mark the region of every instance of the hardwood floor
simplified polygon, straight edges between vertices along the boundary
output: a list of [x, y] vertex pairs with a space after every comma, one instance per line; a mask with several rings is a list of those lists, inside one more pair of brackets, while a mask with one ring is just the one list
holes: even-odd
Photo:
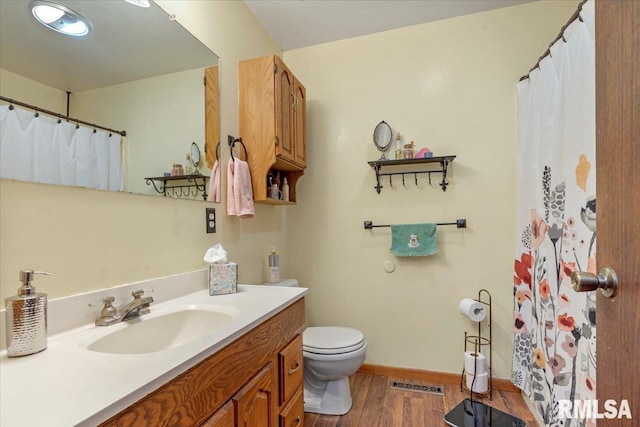
[[[459, 385], [444, 384], [444, 396], [404, 390], [390, 389], [390, 381], [395, 380], [411, 382], [411, 379], [357, 372], [350, 379], [353, 402], [352, 408], [345, 416], [331, 416], [305, 413], [305, 427], [434, 427], [447, 426], [443, 419], [445, 415], [469, 395], [468, 391], [461, 393]], [[497, 409], [516, 416], [526, 422], [528, 427], [537, 427], [536, 422], [519, 394], [513, 392], [494, 390], [493, 400], [489, 401], [488, 397], [480, 400]]]

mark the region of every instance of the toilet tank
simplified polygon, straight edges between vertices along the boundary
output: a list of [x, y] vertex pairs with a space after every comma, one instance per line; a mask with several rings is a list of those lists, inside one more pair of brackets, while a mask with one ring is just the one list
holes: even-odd
[[297, 279], [284, 279], [279, 282], [275, 283], [270, 283], [268, 282], [262, 284], [264, 285], [274, 286], [293, 287], [299, 287], [299, 283], [298, 283]]

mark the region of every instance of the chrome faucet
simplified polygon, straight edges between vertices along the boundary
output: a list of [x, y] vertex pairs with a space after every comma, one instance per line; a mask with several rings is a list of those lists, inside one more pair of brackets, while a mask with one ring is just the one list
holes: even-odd
[[150, 313], [149, 305], [154, 301], [152, 297], [143, 297], [144, 290], [137, 290], [132, 292], [134, 300], [119, 310], [118, 310], [112, 305], [115, 300], [115, 298], [111, 296], [90, 303], [89, 306], [94, 306], [98, 304], [104, 304], [104, 305], [99, 318], [95, 320], [95, 326], [108, 326], [132, 319]]

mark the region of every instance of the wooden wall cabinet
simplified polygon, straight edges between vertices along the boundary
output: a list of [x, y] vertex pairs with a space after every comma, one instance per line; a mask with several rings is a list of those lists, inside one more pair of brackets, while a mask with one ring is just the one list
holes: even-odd
[[[277, 55], [264, 56], [239, 62], [239, 121], [240, 135], [248, 150], [248, 160], [252, 176], [254, 201], [275, 204], [295, 203], [296, 199], [295, 187], [298, 179], [303, 175], [307, 160], [306, 155], [305, 121], [306, 109], [306, 90]], [[267, 198], [267, 175], [271, 169], [279, 171], [282, 178], [287, 177], [290, 188], [290, 202]]]
[[248, 332], [224, 348], [180, 375], [104, 423], [100, 426], [156, 426], [255, 427], [304, 426], [302, 371], [302, 330], [304, 323], [304, 299], [301, 299]]

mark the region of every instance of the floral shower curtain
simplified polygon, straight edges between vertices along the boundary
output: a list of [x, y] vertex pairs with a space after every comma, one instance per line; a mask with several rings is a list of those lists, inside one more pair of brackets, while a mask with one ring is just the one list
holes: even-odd
[[564, 36], [550, 48], [551, 54], [542, 60], [539, 68], [518, 84], [519, 158], [516, 251], [514, 267], [514, 345], [512, 381], [530, 397], [546, 425], [569, 427], [590, 425], [592, 421], [560, 419], [559, 400], [595, 399], [596, 358], [595, 349], [595, 293], [574, 293], [569, 278], [574, 270], [595, 272], [596, 241], [595, 156], [595, 72], [594, 7], [593, 0], [583, 5], [580, 15], [564, 32]]

